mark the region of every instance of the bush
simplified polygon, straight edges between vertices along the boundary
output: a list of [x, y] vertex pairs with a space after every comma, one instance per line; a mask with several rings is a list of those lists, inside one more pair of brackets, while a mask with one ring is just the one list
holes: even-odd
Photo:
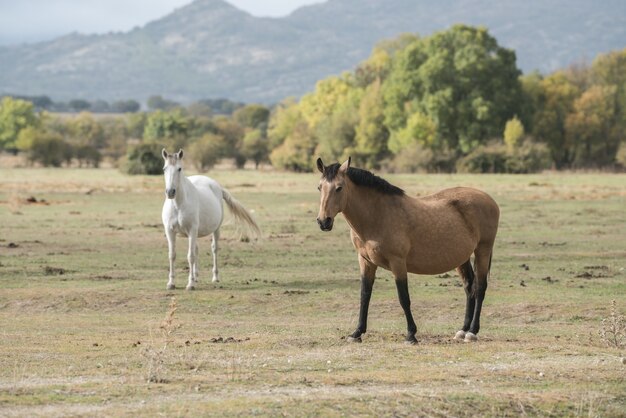
[[101, 153], [94, 147], [90, 145], [83, 145], [76, 148], [74, 152], [75, 156], [79, 163], [79, 166], [82, 167], [83, 165], [87, 166], [91, 166], [95, 168], [98, 168], [101, 161], [102, 157]]
[[60, 167], [63, 162], [70, 162], [72, 158], [72, 147], [64, 141], [60, 135], [54, 133], [42, 132], [41, 133], [33, 137], [29, 152], [28, 153], [28, 160], [33, 163], [38, 162], [45, 166]]
[[458, 172], [477, 173], [507, 173], [520, 174], [537, 172], [550, 167], [551, 160], [548, 147], [542, 143], [535, 143], [529, 140], [527, 140], [513, 150], [501, 143], [493, 143], [484, 146], [480, 146], [466, 156], [458, 160], [456, 166]]
[[488, 145], [480, 146], [475, 149], [467, 155], [459, 159], [456, 164], [457, 171], [467, 173], [502, 173], [506, 172], [507, 153], [506, 147], [502, 144], [498, 143], [493, 143]]
[[121, 166], [123, 171], [128, 174], [135, 175], [155, 175], [162, 174], [163, 170], [163, 159], [161, 154], [162, 146], [152, 143], [148, 144], [142, 144], [132, 148], [126, 158], [126, 161]]
[[549, 149], [545, 143], [535, 143], [529, 140], [526, 140], [513, 151], [507, 154], [506, 169], [507, 173], [521, 174], [538, 172], [550, 168], [551, 164], [551, 158]]
[[188, 154], [190, 160], [199, 171], [205, 171], [213, 167], [224, 154], [226, 146], [226, 142], [222, 136], [213, 134], [206, 134], [190, 145]]

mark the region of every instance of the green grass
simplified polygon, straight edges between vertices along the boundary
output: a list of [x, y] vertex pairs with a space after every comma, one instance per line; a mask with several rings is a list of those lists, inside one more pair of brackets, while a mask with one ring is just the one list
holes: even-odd
[[[315, 221], [318, 209], [317, 175], [245, 171], [217, 171], [210, 173], [253, 213], [265, 235], [260, 242], [242, 243], [229, 217], [223, 228], [220, 257], [222, 283], [210, 284], [210, 240], [200, 240], [201, 281], [195, 292], [165, 290], [168, 266], [166, 241], [160, 223], [164, 181], [159, 177], [128, 177], [111, 170], [0, 169], [0, 365], [0, 416], [132, 416], [179, 415], [346, 416], [620, 416], [626, 408], [624, 350], [606, 346], [599, 336], [602, 319], [608, 316], [613, 298], [622, 314], [626, 306], [626, 175], [552, 174], [526, 176], [392, 175], [384, 177], [413, 194], [424, 194], [455, 185], [475, 186], [489, 192], [501, 206], [501, 221], [478, 344], [462, 344], [450, 340], [463, 320], [464, 296], [458, 277], [412, 276], [409, 284], [419, 343], [416, 347], [402, 344], [406, 326], [390, 272], [379, 271], [370, 308], [369, 330], [361, 344], [348, 344], [344, 338], [356, 327], [359, 299], [358, 267], [345, 222], [340, 215], [331, 234], [320, 232]], [[175, 328], [165, 351], [158, 354], [167, 340], [160, 327], [172, 298], [176, 297]], [[183, 288], [186, 282], [185, 240], [178, 239], [177, 284]], [[160, 360], [159, 383], [148, 382], [149, 367]], [[32, 195], [38, 203], [25, 202]]]

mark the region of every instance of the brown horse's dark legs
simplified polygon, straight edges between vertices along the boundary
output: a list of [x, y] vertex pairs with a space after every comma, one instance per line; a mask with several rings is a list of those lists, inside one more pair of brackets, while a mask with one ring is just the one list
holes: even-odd
[[466, 306], [464, 323], [462, 329], [465, 332], [469, 331], [474, 314], [475, 308], [475, 299], [473, 290], [474, 276], [474, 272], [470, 260], [468, 260], [457, 269], [462, 279], [466, 297]]
[[374, 277], [370, 278], [363, 276], [361, 278], [361, 295], [360, 306], [359, 323], [357, 328], [354, 332], [350, 337], [355, 340], [359, 340], [362, 334], [366, 333], [367, 329], [367, 324], [368, 310], [372, 292], [374, 281]]
[[413, 344], [418, 343], [415, 336], [417, 328], [410, 309], [410, 298], [408, 290], [408, 283], [407, 276], [403, 278], [396, 278], [396, 285], [400, 302], [405, 314], [407, 322], [407, 328], [408, 332], [406, 337], [406, 341]]
[[479, 333], [480, 327], [480, 318], [481, 310], [485, 295], [487, 286], [487, 283], [485, 279], [484, 286], [476, 289], [476, 299], [473, 317], [472, 321], [469, 328], [469, 332], [473, 333], [475, 335]]
[[487, 280], [491, 264], [491, 248], [488, 249], [490, 250], [486, 253], [477, 249], [475, 253], [475, 272], [474, 291], [475, 303], [472, 321], [469, 328], [469, 332], [475, 335], [480, 331], [480, 319], [481, 311], [487, 288]]

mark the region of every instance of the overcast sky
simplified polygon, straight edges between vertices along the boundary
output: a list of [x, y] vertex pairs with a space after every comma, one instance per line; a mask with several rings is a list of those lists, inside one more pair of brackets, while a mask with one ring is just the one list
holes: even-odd
[[[17, 44], [47, 40], [73, 32], [78, 32], [86, 34], [105, 33], [111, 31], [127, 31], [136, 26], [142, 26], [151, 21], [167, 15], [176, 8], [189, 4], [193, 0], [0, 0], [0, 45]], [[237, 7], [256, 16], [267, 16], [278, 17], [287, 15], [299, 7], [304, 5], [323, 2], [325, 0], [225, 0]]]

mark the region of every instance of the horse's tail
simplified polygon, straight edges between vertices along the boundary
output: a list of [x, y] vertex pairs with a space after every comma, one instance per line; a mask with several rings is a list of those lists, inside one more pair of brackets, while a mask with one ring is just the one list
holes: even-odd
[[222, 188], [222, 192], [223, 198], [229, 208], [230, 211], [233, 215], [237, 223], [241, 225], [243, 224], [247, 225], [247, 232], [252, 233], [247, 235], [244, 231], [244, 236], [249, 237], [250, 234], [255, 238], [259, 238], [261, 234], [260, 228], [244, 206], [227, 191], [226, 189]]

